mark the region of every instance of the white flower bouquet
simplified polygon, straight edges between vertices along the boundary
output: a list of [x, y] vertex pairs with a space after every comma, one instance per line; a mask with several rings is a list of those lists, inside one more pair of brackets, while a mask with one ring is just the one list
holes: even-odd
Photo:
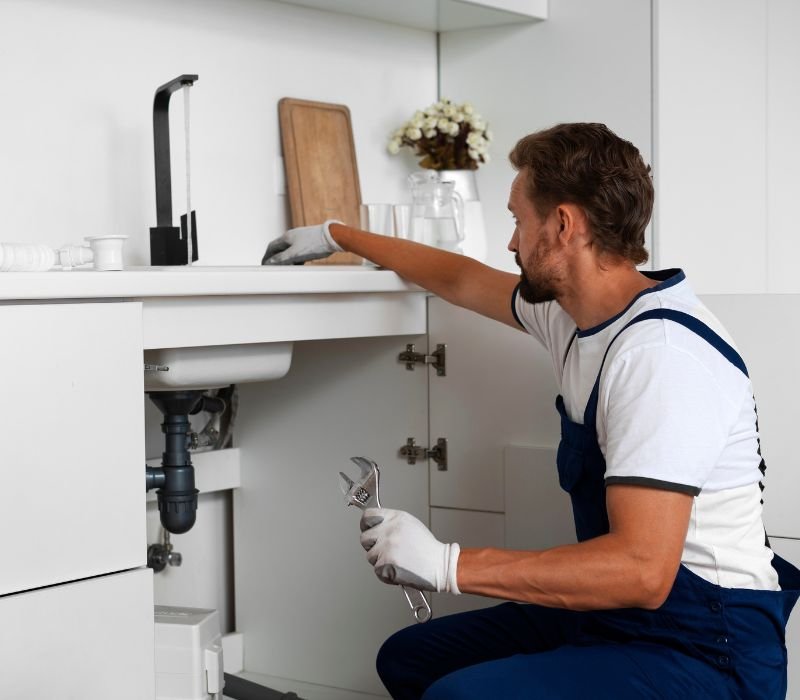
[[411, 118], [393, 133], [387, 147], [390, 154], [397, 154], [404, 145], [415, 150], [415, 155], [423, 157], [418, 164], [422, 168], [436, 170], [455, 170], [459, 169], [474, 170], [481, 164], [489, 161], [488, 146], [492, 136], [487, 124], [481, 115], [476, 113], [470, 103], [457, 105], [446, 99], [442, 99], [424, 110], [415, 112]]

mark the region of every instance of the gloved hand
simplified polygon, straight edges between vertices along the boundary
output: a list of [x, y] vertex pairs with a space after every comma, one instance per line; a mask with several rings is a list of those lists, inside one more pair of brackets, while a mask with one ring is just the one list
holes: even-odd
[[329, 224], [334, 223], [343, 223], [335, 220], [327, 220], [323, 224], [290, 229], [282, 236], [270, 242], [262, 259], [262, 265], [271, 264], [294, 264], [325, 257], [335, 252], [343, 252], [343, 248], [338, 245], [329, 232]]
[[457, 565], [460, 549], [458, 543], [446, 544], [438, 541], [424, 524], [407, 512], [382, 508], [368, 508], [363, 512], [360, 524], [362, 532], [360, 540], [362, 546], [367, 552], [367, 558], [379, 579], [385, 583], [405, 585], [421, 590], [460, 594], [456, 581]]

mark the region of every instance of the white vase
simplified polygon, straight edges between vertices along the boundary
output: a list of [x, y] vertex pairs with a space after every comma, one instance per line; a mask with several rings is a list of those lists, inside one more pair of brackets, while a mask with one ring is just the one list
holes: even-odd
[[476, 172], [472, 170], [441, 170], [439, 176], [441, 181], [450, 181], [455, 182], [455, 191], [462, 197], [464, 204], [464, 240], [462, 246], [463, 253], [482, 262], [486, 261], [488, 248], [486, 231], [482, 207], [477, 190]]

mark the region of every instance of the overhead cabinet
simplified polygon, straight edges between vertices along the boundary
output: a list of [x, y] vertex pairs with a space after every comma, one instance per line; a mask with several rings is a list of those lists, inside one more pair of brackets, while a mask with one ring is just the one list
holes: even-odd
[[284, 3], [358, 16], [425, 30], [446, 31], [540, 21], [547, 18], [547, 0], [438, 0], [405, 0], [401, 3], [394, 0], [278, 0]]

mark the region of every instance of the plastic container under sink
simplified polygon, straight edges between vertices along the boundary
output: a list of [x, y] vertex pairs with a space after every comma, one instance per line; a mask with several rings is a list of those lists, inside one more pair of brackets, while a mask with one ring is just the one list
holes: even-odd
[[234, 384], [278, 379], [286, 375], [290, 367], [293, 347], [293, 342], [267, 343], [175, 348], [150, 350], [144, 352], [146, 391], [163, 391], [218, 388]]

